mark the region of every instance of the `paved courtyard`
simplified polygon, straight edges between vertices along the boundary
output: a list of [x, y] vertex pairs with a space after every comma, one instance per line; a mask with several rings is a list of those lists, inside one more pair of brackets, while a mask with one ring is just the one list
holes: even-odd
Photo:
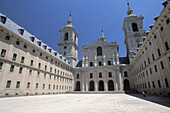
[[[14, 97], [0, 98], [0, 113], [170, 113], [170, 107], [169, 109], [170, 103], [170, 99], [168, 98], [152, 96], [153, 97], [146, 97], [147, 100], [141, 99], [144, 98], [139, 95], [132, 95], [134, 96], [123, 94], [63, 94], [59, 95], [48, 95], [32, 96]], [[164, 103], [166, 105], [159, 104], [157, 103]], [[155, 102], [147, 101], [150, 100], [156, 101]]]

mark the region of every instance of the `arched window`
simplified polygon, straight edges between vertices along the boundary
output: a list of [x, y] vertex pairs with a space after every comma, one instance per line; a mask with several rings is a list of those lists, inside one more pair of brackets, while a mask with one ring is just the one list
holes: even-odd
[[133, 31], [134, 32], [138, 31], [138, 28], [137, 23], [132, 23], [132, 27]]
[[65, 33], [64, 40], [64, 41], [68, 40], [68, 33]]
[[97, 47], [97, 56], [101, 56], [102, 54], [102, 47], [98, 46], [100, 47]]
[[74, 42], [76, 42], [76, 34], [74, 37]]

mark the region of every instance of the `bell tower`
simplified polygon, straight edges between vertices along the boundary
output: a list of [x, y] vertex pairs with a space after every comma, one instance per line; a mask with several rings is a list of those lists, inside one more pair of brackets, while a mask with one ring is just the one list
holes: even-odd
[[133, 14], [133, 10], [130, 7], [129, 3], [127, 3], [128, 7], [127, 16], [128, 14], [128, 16], [124, 18], [123, 27], [123, 28], [125, 35], [125, 39], [124, 44], [125, 42], [127, 52], [127, 56], [130, 62], [133, 58], [133, 57], [136, 53], [139, 48], [140, 43], [144, 42], [143, 41], [143, 37], [146, 36], [145, 30], [143, 22], [144, 17], [140, 15], [139, 18], [137, 15]]
[[59, 30], [60, 34], [60, 40], [58, 44], [58, 50], [59, 48], [58, 52], [69, 60], [71, 65], [74, 67], [76, 62], [77, 62], [78, 58], [78, 36], [79, 36], [77, 32], [72, 24], [71, 14], [70, 12], [68, 23], [64, 28], [62, 28]]

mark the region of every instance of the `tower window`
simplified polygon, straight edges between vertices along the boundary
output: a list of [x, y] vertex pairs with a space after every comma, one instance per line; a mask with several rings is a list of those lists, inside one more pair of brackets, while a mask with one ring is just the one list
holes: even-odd
[[67, 49], [67, 46], [64, 46], [64, 49]]
[[92, 61], [91, 63], [90, 61], [90, 67], [94, 66]]
[[90, 73], [90, 78], [93, 78], [93, 73]]
[[132, 26], [133, 32], [137, 32], [138, 30], [138, 28], [137, 23], [132, 23]]
[[100, 71], [99, 76], [99, 78], [102, 78], [102, 73]]
[[64, 41], [68, 40], [68, 33], [65, 33], [64, 40]]
[[99, 62], [99, 66], [102, 66], [102, 62], [100, 60]]
[[76, 42], [76, 34], [74, 37], [74, 42]]
[[102, 47], [98, 46], [100, 47], [97, 47], [97, 56], [102, 56]]
[[7, 19], [6, 17], [2, 16], [1, 17], [1, 21], [4, 25]]

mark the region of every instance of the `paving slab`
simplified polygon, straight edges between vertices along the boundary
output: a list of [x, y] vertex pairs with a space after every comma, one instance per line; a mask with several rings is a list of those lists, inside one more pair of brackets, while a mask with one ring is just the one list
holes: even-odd
[[163, 97], [156, 97], [152, 97], [152, 100], [161, 101], [161, 98], [166, 102], [167, 102], [167, 106], [154, 102], [147, 100], [144, 98], [138, 98], [141, 97], [137, 95], [117, 94], [61, 94], [59, 95], [48, 95], [30, 96], [16, 97], [0, 98], [0, 113], [170, 113], [170, 108], [168, 107], [169, 98], [164, 99]]

